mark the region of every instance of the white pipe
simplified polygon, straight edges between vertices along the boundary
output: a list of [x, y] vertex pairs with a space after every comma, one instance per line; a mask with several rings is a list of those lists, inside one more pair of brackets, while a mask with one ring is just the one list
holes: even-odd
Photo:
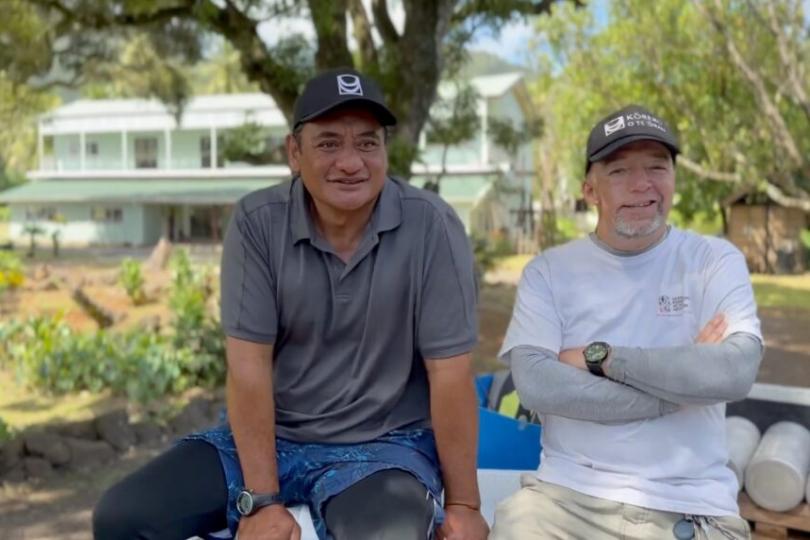
[[748, 494], [755, 503], [765, 509], [781, 512], [789, 510], [800, 504], [805, 496], [807, 478], [810, 467], [810, 431], [799, 423], [783, 421], [772, 425], [765, 433], [745, 472], [745, 487]]
[[759, 430], [755, 424], [746, 418], [738, 416], [726, 417], [727, 439], [727, 443], [729, 451], [729, 460], [728, 465], [734, 472], [738, 481], [740, 491], [744, 484], [744, 472], [761, 439], [761, 435]]

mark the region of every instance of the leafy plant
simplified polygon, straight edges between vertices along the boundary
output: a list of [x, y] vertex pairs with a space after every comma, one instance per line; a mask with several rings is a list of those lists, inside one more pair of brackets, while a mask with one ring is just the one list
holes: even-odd
[[134, 305], [143, 305], [146, 301], [146, 295], [144, 289], [144, 280], [141, 263], [131, 258], [125, 258], [121, 264], [119, 280]]
[[10, 289], [15, 289], [21, 286], [24, 281], [23, 265], [19, 257], [13, 252], [0, 251], [0, 292]]
[[2, 443], [9, 440], [13, 437], [14, 433], [11, 427], [0, 417], [0, 443]]

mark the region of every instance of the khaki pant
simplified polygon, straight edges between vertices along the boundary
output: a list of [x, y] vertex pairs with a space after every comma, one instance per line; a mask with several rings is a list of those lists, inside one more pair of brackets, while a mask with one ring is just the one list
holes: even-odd
[[[544, 482], [527, 475], [522, 481], [522, 489], [498, 505], [489, 540], [522, 540], [545, 539], [576, 540], [668, 540], [676, 538], [673, 531], [675, 524], [686, 516], [682, 514], [654, 510], [589, 496], [561, 486]], [[729, 516], [719, 517], [693, 516], [694, 540], [751, 540], [749, 524], [742, 518]]]

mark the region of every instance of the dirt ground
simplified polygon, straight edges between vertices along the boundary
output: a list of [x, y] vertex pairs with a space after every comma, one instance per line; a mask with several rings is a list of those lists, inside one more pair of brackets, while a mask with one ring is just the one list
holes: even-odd
[[[87, 540], [91, 538], [90, 521], [93, 506], [105, 488], [158, 453], [162, 447], [142, 447], [132, 450], [118, 461], [88, 473], [74, 473], [31, 484], [3, 485], [0, 489], [0, 540]], [[795, 309], [761, 309], [760, 314], [766, 339], [766, 355], [758, 377], [761, 382], [810, 387], [810, 311]], [[495, 359], [511, 314], [515, 290], [516, 275], [508, 276], [490, 276], [491, 283], [482, 289], [480, 300], [480, 343], [474, 357], [476, 367], [480, 372], [500, 368]], [[115, 297], [113, 305], [126, 305], [126, 299], [109, 292]], [[131, 322], [144, 314], [131, 314], [126, 318]], [[75, 313], [71, 322], [84, 324]], [[112, 281], [109, 269], [106, 280]]]

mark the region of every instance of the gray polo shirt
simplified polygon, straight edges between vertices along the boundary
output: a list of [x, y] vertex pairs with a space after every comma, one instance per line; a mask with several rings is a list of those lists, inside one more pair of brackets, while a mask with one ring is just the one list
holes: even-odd
[[471, 351], [477, 339], [473, 256], [462, 224], [453, 210], [436, 195], [395, 179], [387, 179], [359, 248], [347, 265], [343, 263], [316, 230], [309, 213], [309, 196], [299, 179], [248, 194], [238, 203], [224, 240], [221, 273], [221, 320], [227, 336], [274, 345], [274, 377], [277, 436], [297, 441], [346, 443], [370, 440], [395, 429], [430, 426], [429, 395], [424, 359], [449, 357]]

